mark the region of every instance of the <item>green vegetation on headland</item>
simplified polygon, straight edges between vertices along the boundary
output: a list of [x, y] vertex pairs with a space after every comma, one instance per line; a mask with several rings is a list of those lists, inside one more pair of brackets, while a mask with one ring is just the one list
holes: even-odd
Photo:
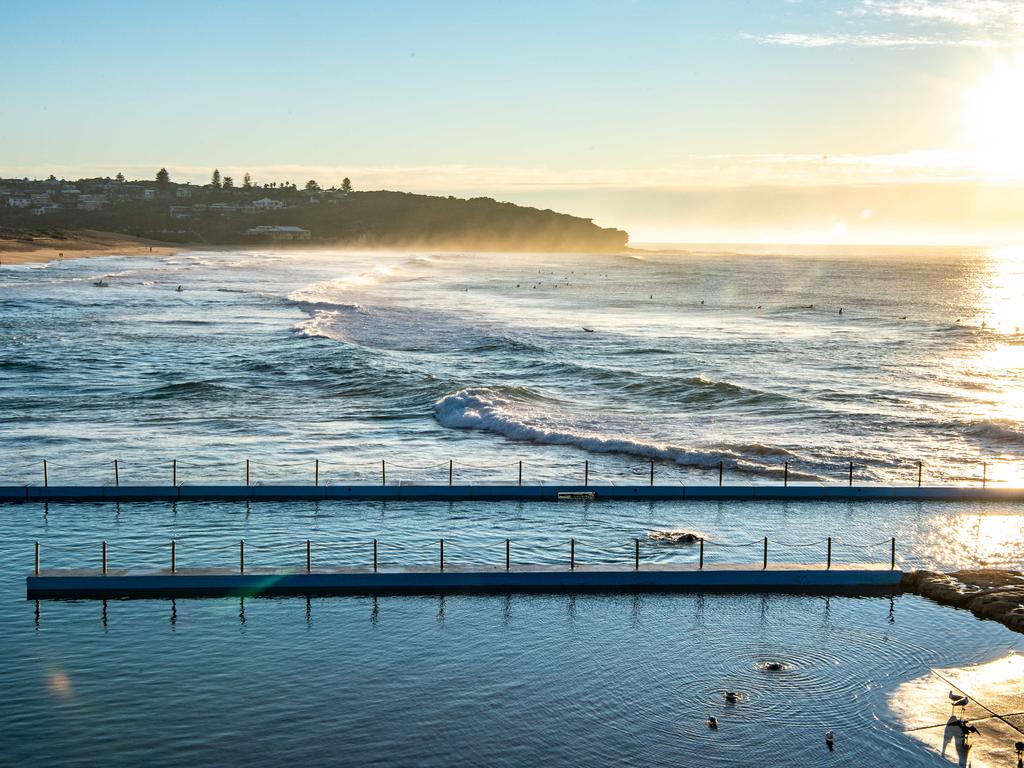
[[0, 179], [0, 226], [22, 229], [102, 230], [172, 243], [226, 245], [297, 241], [311, 246], [380, 247], [506, 251], [617, 251], [625, 249], [629, 234], [621, 230], [599, 227], [589, 219], [502, 202], [486, 197], [465, 199], [388, 191], [357, 192], [346, 178], [338, 188], [323, 189], [312, 179], [301, 188], [291, 183], [255, 185], [247, 175], [240, 186], [216, 171], [208, 185], [176, 184], [162, 168], [153, 181], [127, 181], [123, 177], [65, 180]]

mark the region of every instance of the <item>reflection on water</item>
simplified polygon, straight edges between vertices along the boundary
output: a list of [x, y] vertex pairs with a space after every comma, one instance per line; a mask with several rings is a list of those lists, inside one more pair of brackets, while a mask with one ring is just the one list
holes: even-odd
[[[7, 664], [8, 695], [0, 703], [0, 746], [12, 764], [72, 765], [74, 754], [101, 754], [110, 766], [189, 764], [268, 766], [289, 762], [313, 766], [345, 764], [430, 765], [738, 765], [786, 753], [793, 765], [820, 765], [829, 751], [822, 735], [829, 729], [837, 733], [835, 754], [847, 766], [931, 766], [930, 758], [904, 731], [887, 702], [894, 684], [957, 658], [984, 660], [1022, 642], [1004, 628], [914, 597], [879, 599], [707, 595], [318, 598], [175, 601], [176, 627], [167, 626], [166, 601], [110, 601], [108, 633], [95, 626], [95, 601], [51, 603], [39, 635], [19, 629], [18, 613], [31, 607], [7, 595], [1, 609], [13, 628], [0, 642]], [[231, 745], [240, 718], [245, 720], [246, 749]], [[704, 722], [712, 714], [721, 726], [712, 733]], [[32, 722], [33, 739], [16, 737]], [[725, 690], [738, 691], [738, 702], [725, 701]], [[929, 630], [938, 622], [945, 628], [941, 638]], [[233, 622], [220, 605], [239, 615]]]

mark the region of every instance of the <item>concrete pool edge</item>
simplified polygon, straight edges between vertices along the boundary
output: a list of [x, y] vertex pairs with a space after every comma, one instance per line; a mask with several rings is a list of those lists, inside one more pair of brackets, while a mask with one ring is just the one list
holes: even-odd
[[109, 485], [41, 486], [30, 485], [0, 486], [0, 503], [104, 503], [146, 501], [453, 501], [558, 501], [560, 496], [570, 495], [576, 500], [612, 500], [731, 501], [760, 500], [827, 501], [857, 500], [874, 501], [894, 500], [911, 501], [1024, 501], [1024, 488], [968, 486], [828, 486], [820, 484], [760, 485], [753, 484], [711, 485], [639, 485], [542, 483], [522, 486], [494, 484], [436, 485], [399, 483], [391, 485]]
[[544, 592], [549, 593], [604, 592], [609, 593], [671, 592], [723, 592], [872, 595], [901, 592], [902, 570], [858, 565], [827, 569], [795, 565], [774, 565], [766, 570], [759, 566], [721, 565], [702, 569], [686, 566], [644, 566], [638, 569], [591, 566], [569, 569], [562, 566], [531, 566], [508, 569], [449, 568], [444, 571], [422, 568], [382, 569], [354, 568], [321, 570], [257, 569], [244, 573], [225, 569], [139, 570], [108, 570], [106, 575], [95, 569], [47, 569], [26, 578], [26, 599], [103, 599], [161, 597], [207, 597], [249, 595], [357, 595]]

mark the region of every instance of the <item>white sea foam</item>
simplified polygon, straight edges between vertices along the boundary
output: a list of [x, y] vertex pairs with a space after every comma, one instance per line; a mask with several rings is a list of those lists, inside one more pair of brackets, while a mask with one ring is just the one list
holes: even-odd
[[743, 457], [730, 451], [711, 451], [652, 441], [630, 436], [605, 433], [573, 424], [573, 420], [558, 416], [558, 402], [523, 389], [507, 389], [484, 387], [470, 387], [445, 396], [434, 405], [435, 418], [442, 426], [460, 429], [474, 429], [498, 434], [508, 438], [542, 444], [571, 446], [597, 453], [619, 453], [650, 459], [668, 461], [687, 466], [710, 466], [723, 459], [738, 460]]
[[351, 341], [343, 331], [339, 318], [340, 313], [335, 311], [317, 311], [310, 317], [295, 326], [297, 333], [302, 336], [324, 338], [339, 341]]
[[345, 303], [345, 296], [354, 291], [363, 291], [381, 284], [417, 279], [401, 268], [382, 265], [378, 265], [373, 269], [322, 282], [309, 285], [292, 292], [287, 296], [291, 300], [299, 303], [314, 304], [332, 304]]

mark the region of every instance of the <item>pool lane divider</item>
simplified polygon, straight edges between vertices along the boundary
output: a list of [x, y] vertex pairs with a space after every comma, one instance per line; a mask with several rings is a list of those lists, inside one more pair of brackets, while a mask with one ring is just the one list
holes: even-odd
[[634, 485], [600, 484], [577, 485], [547, 482], [530, 485], [495, 484], [429, 485], [400, 482], [390, 485], [196, 485], [148, 486], [144, 485], [38, 486], [32, 485], [0, 486], [0, 503], [46, 502], [51, 503], [186, 501], [330, 501], [341, 500], [364, 501], [466, 501], [649, 500], [693, 501], [714, 500], [741, 501], [749, 500], [835, 501], [852, 500], [969, 501], [1024, 501], [1024, 488], [986, 486], [851, 486], [810, 483], [781, 485], [738, 484], [734, 485]]
[[128, 570], [68, 569], [45, 570], [26, 578], [27, 598], [31, 600], [313, 595], [429, 595], [448, 594], [718, 592], [871, 595], [900, 593], [903, 571], [882, 566], [862, 565], [833, 566], [829, 569], [793, 564], [707, 566], [652, 564], [624, 570], [621, 566], [595, 566], [575, 564], [571, 569], [564, 566], [519, 566], [507, 570], [501, 567], [389, 568], [343, 568], [312, 571], [289, 569], [246, 569], [244, 573], [227, 569]]

